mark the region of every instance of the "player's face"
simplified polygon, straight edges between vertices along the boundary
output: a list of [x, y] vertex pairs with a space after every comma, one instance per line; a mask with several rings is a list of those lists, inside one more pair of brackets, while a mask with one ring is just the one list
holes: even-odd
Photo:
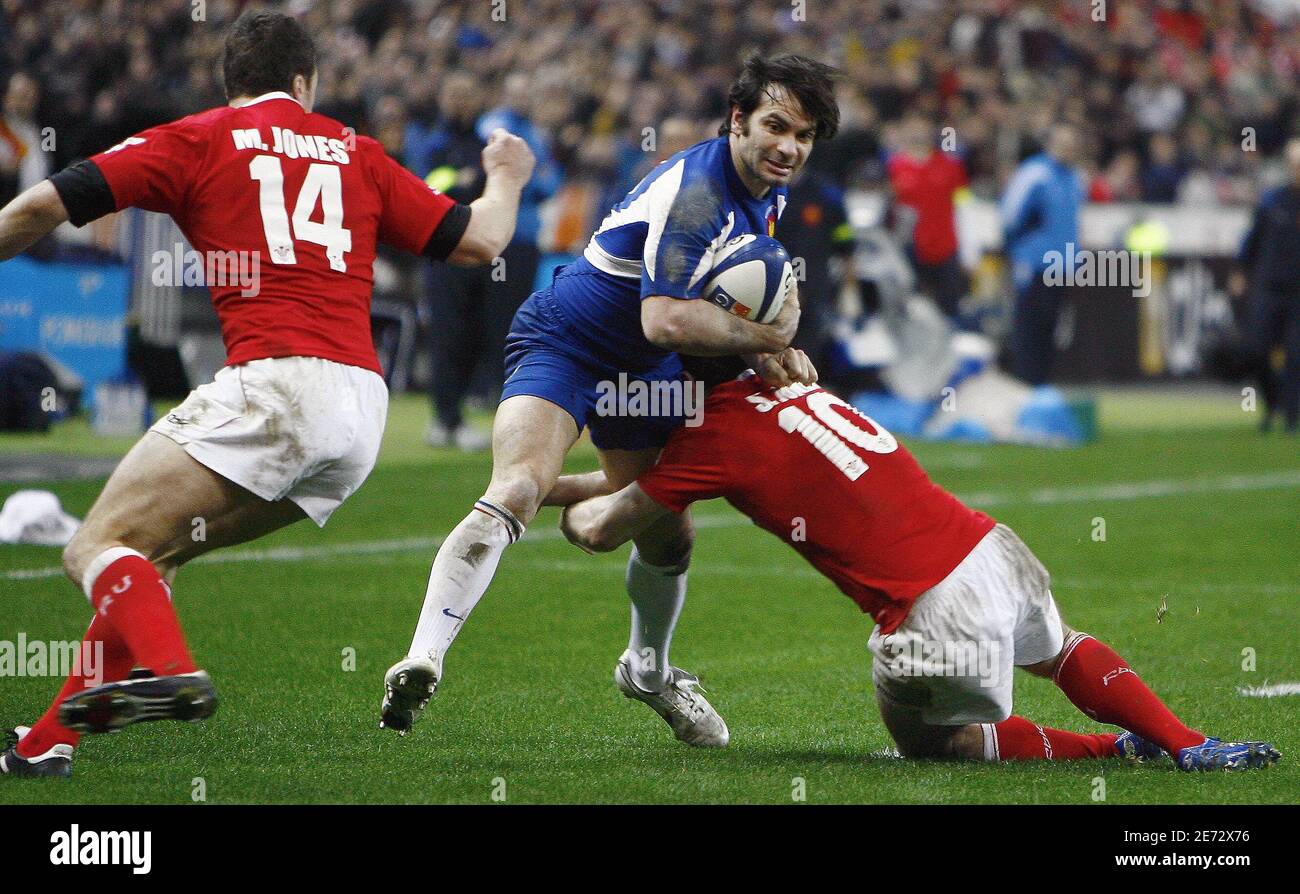
[[732, 137], [738, 171], [748, 187], [757, 195], [769, 188], [787, 185], [793, 175], [801, 169], [810, 155], [817, 125], [805, 115], [797, 100], [778, 85], [772, 85], [765, 93], [760, 103], [745, 120], [737, 108], [732, 111]]

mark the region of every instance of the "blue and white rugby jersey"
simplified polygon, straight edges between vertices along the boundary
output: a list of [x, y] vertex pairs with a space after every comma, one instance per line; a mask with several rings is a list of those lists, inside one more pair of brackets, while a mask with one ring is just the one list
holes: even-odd
[[577, 261], [567, 266], [553, 284], [556, 305], [579, 337], [604, 360], [615, 360], [627, 371], [648, 368], [670, 353], [652, 345], [644, 336], [640, 316], [640, 301], [654, 294], [689, 300], [699, 297], [716, 252], [726, 241], [741, 234], [774, 234], [777, 221], [788, 201], [785, 187], [771, 189], [763, 198], [754, 198], [745, 187], [732, 164], [727, 136], [698, 143], [660, 163], [608, 214]]

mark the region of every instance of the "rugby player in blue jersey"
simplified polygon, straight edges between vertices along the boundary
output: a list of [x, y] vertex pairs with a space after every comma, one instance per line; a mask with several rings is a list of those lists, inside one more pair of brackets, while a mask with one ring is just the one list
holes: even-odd
[[[716, 138], [696, 144], [659, 164], [607, 215], [579, 259], [560, 270], [549, 287], [533, 293], [516, 314], [507, 342], [504, 386], [493, 429], [493, 469], [489, 487], [462, 522], [444, 539], [433, 565], [422, 611], [408, 655], [386, 673], [381, 726], [407, 733], [442, 679], [444, 654], [490, 583], [504, 549], [519, 538], [542, 505], [572, 502], [554, 490], [567, 451], [587, 426], [609, 485], [620, 489], [649, 467], [688, 409], [685, 398], [648, 415], [600, 399], [614, 386], [626, 389], [682, 380], [681, 354], [703, 357], [742, 356], [773, 385], [816, 380], [801, 353], [787, 350], [798, 324], [798, 299], [789, 300], [770, 326], [751, 322], [699, 298], [717, 249], [742, 234], [773, 234], [786, 202], [787, 183], [806, 163], [815, 141], [833, 136], [840, 118], [833, 90], [834, 69], [805, 57], [790, 55], [770, 59], [751, 57], [729, 92], [729, 113]], [[722, 746], [729, 740], [726, 725], [695, 687], [698, 680], [668, 663], [669, 642], [686, 592], [685, 575], [693, 539], [689, 513], [668, 516], [636, 538], [627, 573], [627, 588], [633, 604], [630, 645], [615, 667], [615, 680], [624, 694], [647, 703], [671, 724], [678, 739], [695, 745]]]

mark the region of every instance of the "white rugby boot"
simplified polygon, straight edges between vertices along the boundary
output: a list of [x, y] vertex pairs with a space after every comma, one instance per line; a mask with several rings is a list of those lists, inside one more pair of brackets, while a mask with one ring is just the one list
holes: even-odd
[[635, 684], [631, 669], [631, 652], [625, 651], [616, 665], [614, 673], [615, 683], [625, 697], [645, 702], [668, 723], [677, 739], [690, 745], [702, 747], [725, 747], [729, 741], [729, 730], [724, 720], [697, 689], [699, 678], [676, 667], [670, 667], [668, 685], [661, 691], [648, 691]]
[[385, 674], [385, 695], [381, 705], [380, 727], [395, 730], [403, 737], [408, 733], [436, 691], [442, 675], [441, 658], [431, 655], [427, 657], [407, 657], [393, 665]]

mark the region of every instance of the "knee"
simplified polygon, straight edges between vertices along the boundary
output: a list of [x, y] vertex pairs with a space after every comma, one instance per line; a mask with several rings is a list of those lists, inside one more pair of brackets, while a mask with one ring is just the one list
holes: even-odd
[[904, 758], [918, 760], [949, 760], [954, 758], [950, 739], [940, 736], [935, 737], [919, 737], [897, 740], [899, 754]]
[[1049, 679], [1053, 678], [1058, 667], [1066, 652], [1067, 646], [1076, 632], [1062, 623], [1063, 644], [1061, 649], [1055, 656], [1038, 663], [1027, 665], [1022, 665], [1021, 668], [1032, 675]]
[[921, 740], [914, 740], [904, 739], [896, 741], [897, 749], [901, 757], [908, 759], [935, 759], [941, 755], [932, 743]]
[[590, 553], [603, 553], [612, 551], [622, 544], [615, 537], [609, 526], [603, 523], [592, 504], [600, 501], [596, 500], [581, 502], [564, 508], [561, 515], [561, 530], [569, 542]]
[[645, 562], [657, 566], [686, 568], [689, 564], [695, 540], [695, 531], [689, 519], [683, 516], [679, 524], [670, 529], [658, 529], [644, 534], [635, 541], [638, 553]]
[[105, 542], [102, 538], [92, 535], [84, 525], [76, 532], [62, 551], [61, 560], [64, 573], [78, 588], [82, 588], [85, 574], [96, 557], [111, 547], [122, 545], [115, 542]]
[[94, 561], [108, 550], [115, 548], [131, 549], [138, 552], [152, 563], [169, 585], [182, 561], [175, 551], [164, 551], [152, 555], [134, 548], [118, 540], [105, 540], [85, 534], [79, 531], [64, 548], [61, 558], [64, 573], [80, 591], [84, 588], [86, 574]]
[[955, 728], [933, 728], [929, 734], [905, 738], [897, 741], [899, 753], [903, 758], [930, 760], [982, 760], [984, 756], [983, 730], [979, 724], [969, 724]]
[[108, 549], [122, 544], [115, 542], [106, 542], [90, 535], [82, 528], [72, 538], [64, 548], [61, 556], [63, 572], [79, 590], [83, 588], [85, 574], [96, 557]]
[[529, 524], [539, 510], [544, 494], [542, 483], [525, 469], [507, 471], [499, 475], [495, 475], [484, 497], [488, 501], [509, 511], [524, 525]]

